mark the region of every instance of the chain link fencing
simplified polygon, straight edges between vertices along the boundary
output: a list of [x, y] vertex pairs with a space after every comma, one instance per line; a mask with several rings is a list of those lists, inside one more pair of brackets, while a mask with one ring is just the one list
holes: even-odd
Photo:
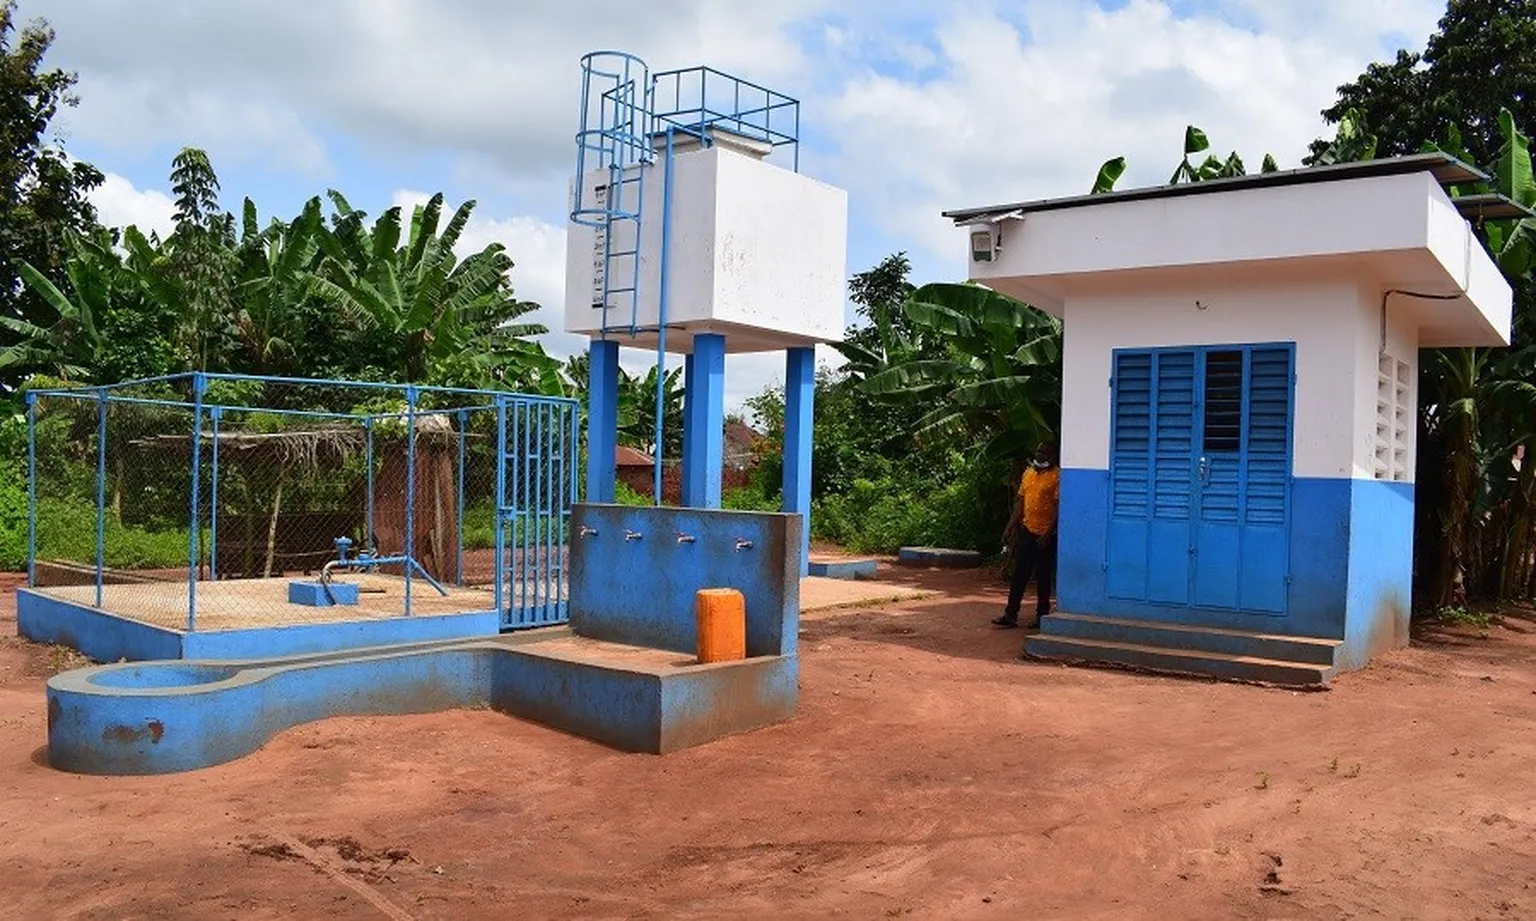
[[65, 600], [171, 630], [217, 630], [499, 610], [507, 628], [564, 621], [567, 521], [576, 492], [577, 407], [573, 401], [498, 392], [218, 375], [184, 375], [96, 389], [37, 391], [29, 397], [29, 583]]

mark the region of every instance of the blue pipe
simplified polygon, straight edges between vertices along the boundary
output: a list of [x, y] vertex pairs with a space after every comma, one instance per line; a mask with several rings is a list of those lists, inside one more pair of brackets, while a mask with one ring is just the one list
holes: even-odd
[[457, 413], [459, 428], [458, 436], [456, 532], [457, 539], [456, 566], [457, 583], [461, 588], [464, 584], [464, 547], [465, 479], [466, 434], [468, 417], [467, 410], [460, 409]]
[[[406, 479], [404, 556], [414, 562], [414, 518], [416, 439], [415, 411], [418, 395], [415, 386], [407, 386], [405, 390], [407, 405], [407, 466]], [[408, 564], [405, 568], [405, 616], [411, 616], [412, 592], [412, 566]]]
[[505, 625], [507, 614], [503, 605], [506, 570], [504, 525], [506, 512], [506, 461], [507, 438], [506, 425], [507, 421], [506, 402], [504, 398], [497, 398], [497, 434], [494, 533], [495, 555], [493, 579], [494, 583], [493, 591], [495, 608]]
[[669, 260], [674, 148], [674, 128], [667, 127], [662, 197], [662, 217], [659, 276], [656, 404], [654, 426], [656, 437], [653, 476], [653, 505], [662, 506], [665, 403], [667, 315], [669, 292]]
[[95, 607], [101, 609], [103, 602], [104, 568], [104, 533], [105, 511], [106, 458], [108, 399], [107, 391], [103, 388], [98, 391], [98, 447], [97, 486], [95, 580]]
[[391, 556], [374, 556], [364, 551], [349, 559], [344, 558], [339, 554], [337, 559], [328, 562], [322, 566], [320, 582], [324, 585], [328, 585], [331, 572], [337, 569], [349, 571], [360, 569], [367, 570], [382, 565], [404, 565], [408, 577], [411, 572], [419, 572], [422, 578], [433, 588], [445, 597], [449, 593], [418, 561], [406, 554]]
[[28, 526], [27, 540], [28, 586], [35, 587], [36, 582], [37, 501], [36, 486], [36, 460], [35, 441], [36, 405], [37, 397], [35, 393], [29, 392], [25, 395], [28, 442], [27, 446]]
[[199, 551], [200, 485], [200, 458], [203, 406], [203, 400], [207, 379], [201, 371], [193, 375], [194, 418], [191, 479], [188, 582], [188, 608], [187, 631], [195, 631], [196, 588]]
[[[383, 390], [398, 390], [400, 385], [375, 382], [300, 378], [277, 376], [259, 376], [197, 371], [206, 380], [254, 381], [313, 386]], [[229, 404], [219, 404], [230, 410], [338, 418], [357, 418], [357, 414], [240, 406]], [[46, 388], [29, 391], [41, 397], [56, 397], [93, 400], [97, 387], [83, 388]], [[477, 395], [494, 399], [505, 392], [481, 389], [435, 386], [417, 386], [418, 393]], [[132, 397], [114, 394], [111, 401], [117, 402], [186, 407], [186, 401], [163, 400], [141, 397]], [[104, 387], [110, 392], [130, 385], [172, 381], [194, 376], [192, 372], [174, 375], [121, 382]], [[528, 399], [541, 402], [574, 405], [579, 405], [579, 400], [571, 397], [535, 396]]]
[[222, 406], [214, 406], [209, 409], [212, 423], [211, 466], [211, 504], [209, 561], [210, 565], [210, 581], [217, 581], [218, 502], [220, 442], [220, 422], [223, 410]]

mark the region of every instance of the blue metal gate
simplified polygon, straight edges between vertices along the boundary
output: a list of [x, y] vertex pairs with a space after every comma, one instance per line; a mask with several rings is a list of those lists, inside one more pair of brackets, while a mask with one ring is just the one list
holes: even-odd
[[574, 402], [511, 396], [499, 408], [499, 464], [496, 487], [498, 514], [495, 549], [504, 563], [505, 581], [497, 585], [497, 608], [501, 612], [503, 629], [509, 630], [557, 624], [567, 621], [569, 538], [570, 513], [577, 497], [579, 408]]

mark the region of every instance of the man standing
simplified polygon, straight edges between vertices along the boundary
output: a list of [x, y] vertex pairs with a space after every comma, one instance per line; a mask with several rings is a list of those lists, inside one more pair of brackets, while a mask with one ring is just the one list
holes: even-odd
[[1013, 548], [1015, 563], [1007, 605], [1003, 614], [991, 622], [1001, 627], [1016, 628], [1023, 594], [1032, 574], [1036, 577], [1037, 599], [1035, 618], [1026, 626], [1038, 626], [1040, 618], [1049, 613], [1057, 551], [1057, 521], [1060, 473], [1053, 447], [1047, 443], [1041, 443], [1029, 467], [1024, 473], [1003, 539], [1005, 544]]

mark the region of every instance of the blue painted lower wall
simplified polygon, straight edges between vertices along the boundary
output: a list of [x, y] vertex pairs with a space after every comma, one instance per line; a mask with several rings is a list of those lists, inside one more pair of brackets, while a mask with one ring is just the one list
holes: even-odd
[[1414, 489], [1412, 484], [1355, 479], [1352, 484], [1347, 618], [1342, 668], [1359, 668], [1381, 651], [1408, 645], [1410, 624], [1414, 515]]
[[396, 644], [495, 636], [500, 631], [500, 620], [494, 611], [229, 630], [182, 632], [130, 620], [112, 613], [58, 599], [38, 590], [19, 589], [17, 595], [18, 634], [34, 642], [68, 645], [97, 662], [138, 661], [169, 659], [248, 659], [306, 654]]
[[1061, 611], [1308, 636], [1346, 639], [1346, 645], [1367, 655], [1406, 640], [1406, 620], [1411, 587], [1413, 492], [1410, 484], [1352, 479], [1296, 478], [1292, 482], [1289, 543], [1289, 575], [1283, 615], [1137, 601], [1109, 596], [1107, 563], [1109, 472], [1079, 468], [1062, 470], [1058, 572], [1058, 606]]
[[134, 661], [182, 658], [181, 633], [117, 617], [95, 609], [60, 600], [32, 589], [17, 589], [17, 634], [33, 642], [70, 646], [97, 662]]

